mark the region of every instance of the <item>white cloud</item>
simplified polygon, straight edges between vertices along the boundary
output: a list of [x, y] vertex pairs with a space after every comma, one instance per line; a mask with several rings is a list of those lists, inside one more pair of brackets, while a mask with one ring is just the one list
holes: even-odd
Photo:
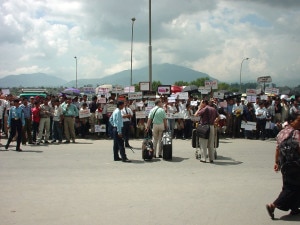
[[[172, 63], [185, 66], [208, 74], [222, 81], [231, 82], [238, 82], [241, 62], [245, 57], [250, 57], [249, 61], [243, 63], [243, 81], [254, 81], [258, 76], [272, 75], [274, 83], [283, 83], [284, 78], [296, 79], [299, 75], [300, 69], [299, 45], [300, 21], [300, 3], [291, 0], [283, 1], [260, 0], [250, 1], [208, 0], [204, 1], [194, 0], [181, 1], [175, 4], [173, 0], [152, 1], [152, 37], [153, 63]], [[77, 0], [1, 0], [0, 5], [0, 52], [0, 77], [12, 74], [23, 73], [44, 72], [63, 77], [67, 80], [74, 80], [75, 66], [74, 56], [78, 56], [78, 70], [79, 78], [92, 78], [104, 76], [124, 70], [130, 69], [131, 18], [135, 17], [134, 31], [133, 68], [137, 69], [148, 65], [148, 0], [127, 0], [122, 2], [115, 0], [93, 0], [89, 1]]]

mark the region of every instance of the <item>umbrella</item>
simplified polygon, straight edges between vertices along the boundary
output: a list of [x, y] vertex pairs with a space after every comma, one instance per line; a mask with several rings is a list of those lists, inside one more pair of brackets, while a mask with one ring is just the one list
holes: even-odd
[[68, 95], [79, 96], [80, 94], [80, 90], [79, 90], [75, 88], [68, 88], [64, 90], [63, 89], [62, 93]]
[[177, 86], [173, 85], [171, 87], [171, 92], [173, 93], [182, 92], [182, 88], [183, 89], [181, 86]]
[[185, 92], [193, 93], [198, 92], [198, 86], [194, 85], [191, 85], [184, 87], [182, 91]]

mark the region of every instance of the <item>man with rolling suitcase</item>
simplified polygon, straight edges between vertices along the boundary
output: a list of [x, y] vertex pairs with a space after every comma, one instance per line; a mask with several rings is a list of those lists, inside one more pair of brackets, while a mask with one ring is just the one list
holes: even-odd
[[[162, 142], [161, 142], [164, 129], [165, 130], [167, 130], [167, 123], [166, 114], [163, 108], [163, 104], [161, 100], [157, 99], [155, 102], [155, 107], [150, 111], [148, 119], [146, 129], [145, 129], [147, 133], [150, 128], [150, 126], [153, 121], [153, 128], [152, 132], [153, 138], [154, 158], [156, 158], [156, 156], [157, 152], [158, 152], [158, 158], [162, 158]], [[158, 151], [157, 150], [157, 145], [159, 142], [159, 147]]]

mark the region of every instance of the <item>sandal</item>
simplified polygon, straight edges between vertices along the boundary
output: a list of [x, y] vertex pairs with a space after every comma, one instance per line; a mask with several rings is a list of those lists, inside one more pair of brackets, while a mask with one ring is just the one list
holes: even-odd
[[267, 203], [266, 208], [268, 213], [272, 220], [274, 219], [274, 214], [275, 208], [268, 204]]

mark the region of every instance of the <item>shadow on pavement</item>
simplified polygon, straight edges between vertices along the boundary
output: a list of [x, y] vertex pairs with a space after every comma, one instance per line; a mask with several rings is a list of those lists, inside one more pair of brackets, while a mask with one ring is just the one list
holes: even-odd
[[214, 164], [217, 165], [238, 165], [244, 163], [240, 161], [235, 161], [235, 160], [229, 157], [225, 157], [220, 155], [218, 155], [217, 160], [214, 160]]
[[296, 215], [285, 215], [279, 218], [279, 220], [288, 221], [300, 221], [300, 214]]

